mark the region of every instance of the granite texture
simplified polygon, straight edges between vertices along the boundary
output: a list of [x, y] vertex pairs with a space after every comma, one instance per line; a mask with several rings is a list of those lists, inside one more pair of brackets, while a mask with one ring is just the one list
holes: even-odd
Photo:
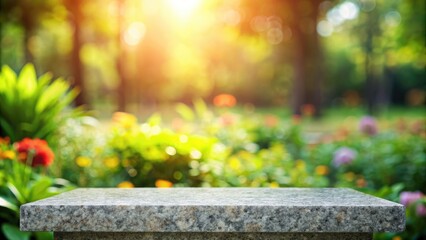
[[54, 197], [23, 205], [21, 209], [21, 231], [88, 232], [291, 232], [396, 232], [404, 230], [405, 222], [405, 208], [401, 205], [348, 189], [276, 188], [178, 188], [164, 189], [140, 188], [138, 189], [77, 189]]
[[320, 240], [372, 240], [372, 233], [187, 233], [121, 233], [89, 232], [55, 232], [55, 240], [96, 240], [100, 239], [105, 240], [114, 240], [118, 239], [123, 240], [224, 240], [222, 239], [231, 240], [313, 240], [311, 239]]

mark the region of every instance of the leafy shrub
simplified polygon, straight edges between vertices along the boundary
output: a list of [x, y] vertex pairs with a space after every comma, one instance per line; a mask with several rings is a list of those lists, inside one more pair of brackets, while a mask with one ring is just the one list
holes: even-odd
[[106, 142], [106, 133], [102, 130], [103, 126], [95, 118], [87, 116], [76, 116], [78, 117], [68, 118], [63, 125], [59, 128], [56, 137], [60, 140], [57, 142], [56, 159], [52, 167], [53, 173], [56, 177], [64, 178], [81, 187], [93, 186], [116, 186], [111, 182], [115, 178], [114, 174], [108, 171], [102, 161], [104, 155], [108, 154], [108, 150], [105, 146]]
[[[393, 131], [386, 131], [373, 136], [365, 135], [361, 135], [356, 132], [351, 133], [337, 141], [316, 145], [309, 153], [310, 164], [315, 165], [325, 165], [330, 166], [333, 186], [345, 186], [375, 189], [377, 190], [384, 186], [391, 186], [398, 183], [403, 183], [406, 190], [414, 190], [426, 191], [426, 150], [424, 137], [420, 135], [408, 133], [400, 133]], [[356, 152], [356, 158], [349, 164], [336, 166], [332, 163], [334, 155], [338, 149], [346, 146]]]
[[[136, 186], [155, 186], [155, 182], [160, 179], [169, 181], [179, 186], [201, 186], [201, 177], [204, 173], [205, 169], [201, 167], [203, 163], [211, 159], [215, 155], [217, 139], [213, 137], [208, 137], [192, 134], [180, 134], [164, 128], [160, 127], [161, 119], [156, 115], [150, 118], [147, 122], [140, 125], [135, 121], [130, 119], [135, 119], [132, 115], [121, 113], [115, 113], [115, 123], [112, 129], [112, 133], [108, 140], [107, 147], [110, 151], [111, 156], [106, 159], [115, 159], [120, 162], [112, 169], [115, 173], [124, 176]], [[133, 125], [128, 123], [133, 121]]]
[[[47, 152], [51, 151], [44, 140], [36, 139], [26, 139], [13, 145], [10, 144], [8, 138], [0, 138], [0, 219], [2, 234], [0, 237], [8, 239], [28, 239], [32, 236], [37, 239], [53, 239], [52, 233], [28, 233], [19, 231], [19, 218], [20, 214], [19, 210], [21, 205], [52, 196], [71, 189], [72, 187], [69, 182], [63, 179], [57, 179], [46, 176], [42, 174], [53, 159]], [[35, 160], [43, 164], [34, 165]]]
[[0, 136], [8, 136], [12, 142], [18, 141], [26, 137], [46, 139], [50, 142], [52, 134], [53, 135], [65, 118], [61, 116], [62, 111], [73, 101], [77, 94], [77, 89], [71, 89], [69, 84], [61, 79], [52, 80], [51, 74], [45, 74], [37, 78], [33, 64], [27, 64], [22, 69], [18, 76], [7, 66], [3, 66], [0, 75]]
[[228, 157], [220, 162], [209, 162], [215, 166], [210, 168], [213, 169], [212, 174], [205, 177], [204, 180], [207, 186], [230, 187], [228, 186], [239, 187], [319, 187], [324, 186], [328, 183], [324, 178], [323, 174], [311, 174], [307, 169], [305, 161], [301, 160], [294, 161], [283, 145], [276, 143], [267, 148], [262, 149], [254, 153], [244, 150], [238, 152]]

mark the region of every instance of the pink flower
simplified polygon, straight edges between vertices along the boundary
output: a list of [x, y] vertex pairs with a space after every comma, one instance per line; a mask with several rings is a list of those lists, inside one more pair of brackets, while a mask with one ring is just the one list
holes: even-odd
[[420, 217], [422, 217], [426, 216], [426, 206], [423, 204], [421, 203], [417, 205], [416, 210], [416, 215]]
[[347, 147], [341, 147], [335, 151], [333, 160], [333, 164], [337, 167], [341, 165], [345, 165], [349, 164], [354, 160], [356, 156], [356, 152], [353, 150]]
[[371, 136], [377, 134], [378, 130], [377, 123], [374, 117], [366, 116], [361, 119], [359, 127], [360, 131], [363, 133]]
[[405, 191], [400, 194], [400, 203], [406, 206], [407, 206], [413, 203], [419, 199], [422, 198], [423, 195], [424, 194], [419, 191], [413, 192], [409, 192]]

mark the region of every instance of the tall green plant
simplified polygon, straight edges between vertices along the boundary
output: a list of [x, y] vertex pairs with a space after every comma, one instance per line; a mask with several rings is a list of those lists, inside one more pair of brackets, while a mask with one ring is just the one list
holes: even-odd
[[37, 78], [36, 72], [32, 64], [25, 64], [18, 76], [9, 66], [3, 66], [0, 75], [0, 136], [7, 136], [14, 142], [22, 139], [25, 137], [47, 139], [49, 141], [53, 134], [57, 130], [64, 118], [61, 114], [66, 107], [74, 100], [78, 93], [77, 89], [72, 89], [69, 83], [60, 78], [52, 81], [52, 75], [48, 73]]

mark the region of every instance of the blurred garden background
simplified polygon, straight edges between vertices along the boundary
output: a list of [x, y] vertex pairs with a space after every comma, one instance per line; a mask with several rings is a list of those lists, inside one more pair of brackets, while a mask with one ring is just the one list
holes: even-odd
[[426, 80], [425, 64], [426, 25], [424, 0], [111, 0], [0, 0], [0, 190], [0, 209], [1, 239], [50, 239], [53, 234], [44, 232], [26, 233], [19, 231], [19, 205], [79, 187], [348, 187], [404, 204], [407, 208], [407, 226], [405, 232], [376, 234], [374, 239], [426, 239]]

